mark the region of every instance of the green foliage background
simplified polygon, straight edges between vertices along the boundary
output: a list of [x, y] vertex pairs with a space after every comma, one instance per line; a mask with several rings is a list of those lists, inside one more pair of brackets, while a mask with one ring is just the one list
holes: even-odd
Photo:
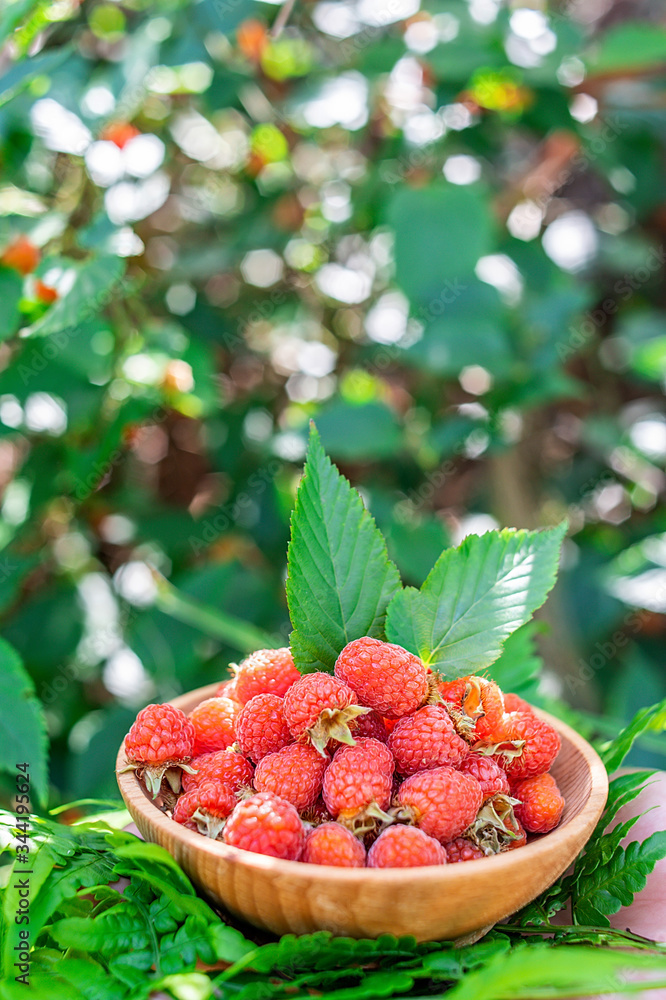
[[[266, 35], [280, 8], [246, 0], [92, 2], [13, 0], [0, 13], [0, 252], [21, 233], [42, 248], [38, 277], [60, 294], [53, 306], [38, 302], [34, 279], [0, 267], [0, 613], [3, 621], [1, 761], [13, 768], [19, 732], [50, 748], [50, 799], [115, 794], [114, 753], [139, 706], [224, 677], [228, 663], [261, 644], [286, 644], [290, 632], [284, 592], [289, 521], [312, 416], [330, 456], [362, 494], [406, 583], [420, 586], [445, 546], [492, 524], [531, 528], [570, 521], [562, 579], [536, 626], [511, 637], [502, 666], [508, 679], [519, 662], [539, 674], [538, 643], [547, 668], [528, 690], [533, 698], [575, 707], [577, 725], [609, 737], [642, 705], [664, 698], [664, 510], [666, 327], [663, 311], [664, 64], [666, 29], [648, 3], [631, 23], [615, 8], [591, 22], [575, 3], [530, 16], [512, 4], [425, 1], [406, 19], [395, 6], [347, 5], [348, 27], [335, 28], [330, 6], [297, 0], [280, 34]], [[107, 125], [130, 121], [143, 135], [143, 146], [98, 144]], [[656, 735], [641, 736], [633, 761], [659, 765], [663, 760]], [[562, 267], [543, 248], [571, 254], [584, 237], [588, 253]]]

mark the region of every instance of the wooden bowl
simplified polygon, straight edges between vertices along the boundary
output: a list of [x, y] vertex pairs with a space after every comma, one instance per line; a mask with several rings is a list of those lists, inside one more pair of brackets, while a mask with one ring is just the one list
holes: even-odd
[[[603, 811], [609, 789], [605, 768], [595, 751], [579, 734], [559, 720], [539, 710], [538, 715], [557, 728], [563, 746], [552, 770], [567, 802], [560, 826], [549, 834], [532, 838], [525, 847], [489, 858], [447, 866], [404, 869], [347, 869], [284, 861], [236, 849], [184, 828], [162, 813], [150, 799], [133, 772], [117, 775], [124, 801], [143, 837], [166, 848], [200, 889], [217, 905], [250, 923], [276, 933], [307, 933], [324, 929], [343, 936], [374, 938], [380, 934], [413, 935], [419, 940], [475, 939], [497, 922], [515, 912], [552, 884], [566, 869], [585, 845]], [[176, 698], [172, 703], [187, 713], [206, 698], [213, 696], [218, 685], [211, 685]], [[127, 764], [123, 744], [117, 757], [118, 772]]]

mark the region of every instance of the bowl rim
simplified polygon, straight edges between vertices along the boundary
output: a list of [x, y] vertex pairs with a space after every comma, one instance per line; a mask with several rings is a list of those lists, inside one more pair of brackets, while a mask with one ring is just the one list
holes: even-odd
[[[438, 880], [455, 879], [459, 865], [434, 865], [406, 868], [349, 868], [319, 865], [297, 861], [284, 860], [235, 848], [187, 829], [163, 813], [147, 795], [133, 771], [121, 773], [127, 762], [124, 738], [116, 759], [116, 778], [124, 801], [144, 816], [147, 821], [187, 849], [191, 848], [215, 858], [271, 875], [292, 879], [316, 880], [318, 884], [363, 883], [374, 880], [398, 884], [431, 879], [435, 876]], [[510, 851], [465, 863], [465, 872], [470, 873], [469, 865], [493, 862], [495, 880], [512, 871], [517, 863], [546, 861], [552, 849], [563, 840], [587, 840], [603, 812], [608, 794], [608, 774], [599, 756], [590, 743], [565, 722], [534, 706], [534, 714], [550, 724], [577, 749], [587, 764], [591, 782], [589, 796], [579, 812], [564, 824], [528, 843], [517, 851]], [[201, 701], [213, 696], [220, 684], [214, 683], [180, 695], [167, 703], [180, 707], [179, 702], [199, 694]]]

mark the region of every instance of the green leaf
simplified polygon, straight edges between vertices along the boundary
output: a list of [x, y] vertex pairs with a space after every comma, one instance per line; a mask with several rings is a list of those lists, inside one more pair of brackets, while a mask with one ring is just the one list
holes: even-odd
[[[2, 910], [3, 919], [0, 923], [0, 934], [2, 942], [2, 968], [7, 978], [13, 978], [11, 972], [15, 958], [15, 948], [20, 942], [19, 933], [23, 925], [18, 925], [14, 918], [19, 909], [21, 882], [26, 876], [20, 875], [21, 869], [29, 867], [31, 873], [29, 877], [29, 887], [34, 899], [41, 888], [46, 882], [54, 867], [54, 856], [46, 845], [41, 845], [36, 852], [31, 851], [31, 865], [27, 866], [21, 862], [15, 861], [8, 885], [3, 891]], [[17, 821], [14, 816], [13, 825]], [[14, 835], [10, 838], [14, 840]]]
[[435, 310], [441, 305], [441, 313], [464, 289], [464, 279], [472, 275], [478, 259], [491, 251], [493, 244], [493, 226], [487, 197], [477, 187], [448, 185], [442, 181], [418, 188], [403, 187], [396, 192], [389, 205], [388, 222], [395, 232], [395, 265], [397, 282], [416, 305], [429, 309], [432, 315], [440, 315]]
[[561, 544], [566, 530], [565, 522], [555, 528], [542, 531], [511, 530], [493, 531], [480, 536], [471, 535], [457, 548], [444, 551], [419, 591], [410, 587], [395, 596], [388, 608], [386, 627], [387, 638], [420, 656], [430, 667], [443, 671], [447, 677], [460, 676], [487, 668], [499, 656], [504, 641], [515, 629], [524, 624], [545, 600], [555, 581]]
[[[627, 986], [625, 975], [627, 971], [664, 971], [663, 955], [628, 953], [583, 946], [553, 946], [542, 944], [519, 944], [508, 953], [498, 956], [479, 970], [467, 974], [446, 996], [448, 1000], [527, 1000], [579, 996], [595, 993], [624, 992]], [[640, 988], [645, 989], [648, 984], [643, 981]]]
[[17, 762], [29, 764], [30, 784], [40, 804], [45, 805], [48, 792], [48, 773], [47, 756], [48, 746], [46, 726], [42, 706], [36, 696], [32, 680], [26, 671], [16, 650], [5, 639], [0, 639], [0, 769], [15, 774]]
[[643, 842], [633, 841], [624, 849], [619, 847], [611, 858], [600, 864], [583, 879], [579, 880], [574, 898], [573, 909], [575, 919], [578, 923], [600, 926], [609, 925], [608, 916], [617, 912], [620, 908], [631, 904], [635, 894], [645, 888], [648, 876], [657, 862], [666, 857], [666, 831], [657, 831]]
[[543, 662], [535, 647], [535, 637], [545, 629], [542, 622], [530, 621], [516, 630], [506, 639], [499, 657], [488, 670], [489, 676], [496, 681], [503, 691], [519, 694], [534, 691], [539, 676], [543, 667]]
[[641, 709], [634, 718], [618, 735], [615, 739], [602, 747], [600, 755], [610, 774], [620, 766], [631, 749], [636, 739], [642, 734], [647, 731], [663, 732], [666, 728], [666, 698], [664, 700], [652, 706]]
[[648, 70], [652, 67], [660, 66], [666, 59], [666, 30], [657, 23], [626, 22], [610, 29], [599, 39], [587, 61], [593, 73], [603, 73], [625, 69], [637, 69]]
[[384, 540], [358, 494], [332, 464], [324, 452], [318, 433], [312, 426], [306, 464], [297, 495], [291, 522], [291, 538], [288, 551], [287, 596], [292, 626], [291, 647], [296, 665], [301, 672], [321, 670], [332, 671], [338, 655], [347, 643], [362, 636], [382, 637], [387, 605], [400, 586], [398, 570], [388, 557]]
[[0, 301], [2, 305], [0, 312], [0, 341], [4, 341], [16, 333], [20, 320], [19, 303], [22, 295], [23, 281], [17, 272], [8, 268], [0, 267]]
[[639, 795], [656, 772], [649, 770], [643, 770], [615, 776], [609, 783], [609, 792], [605, 808], [592, 837], [601, 836], [611, 821], [622, 807], [635, 799]]
[[99, 313], [106, 307], [117, 292], [116, 287], [122, 278], [125, 268], [125, 263], [123, 259], [111, 255], [94, 257], [84, 262], [72, 265], [73, 278], [71, 286], [30, 330], [31, 335], [45, 336], [73, 330], [77, 325]]

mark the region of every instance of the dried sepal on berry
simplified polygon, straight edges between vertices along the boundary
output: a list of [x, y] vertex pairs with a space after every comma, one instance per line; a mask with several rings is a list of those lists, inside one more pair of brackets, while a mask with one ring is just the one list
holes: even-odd
[[356, 743], [348, 725], [355, 719], [369, 713], [371, 709], [358, 704], [355, 692], [341, 680], [323, 672], [314, 672], [303, 676], [289, 688], [284, 698], [284, 715], [291, 734], [296, 739], [308, 739], [323, 757], [326, 753], [326, 747], [331, 740], [354, 747]]
[[519, 826], [512, 808], [519, 804], [519, 800], [503, 793], [498, 793], [487, 800], [480, 809], [475, 820], [464, 832], [464, 836], [481, 849], [486, 856], [491, 856], [506, 850], [520, 837]]

